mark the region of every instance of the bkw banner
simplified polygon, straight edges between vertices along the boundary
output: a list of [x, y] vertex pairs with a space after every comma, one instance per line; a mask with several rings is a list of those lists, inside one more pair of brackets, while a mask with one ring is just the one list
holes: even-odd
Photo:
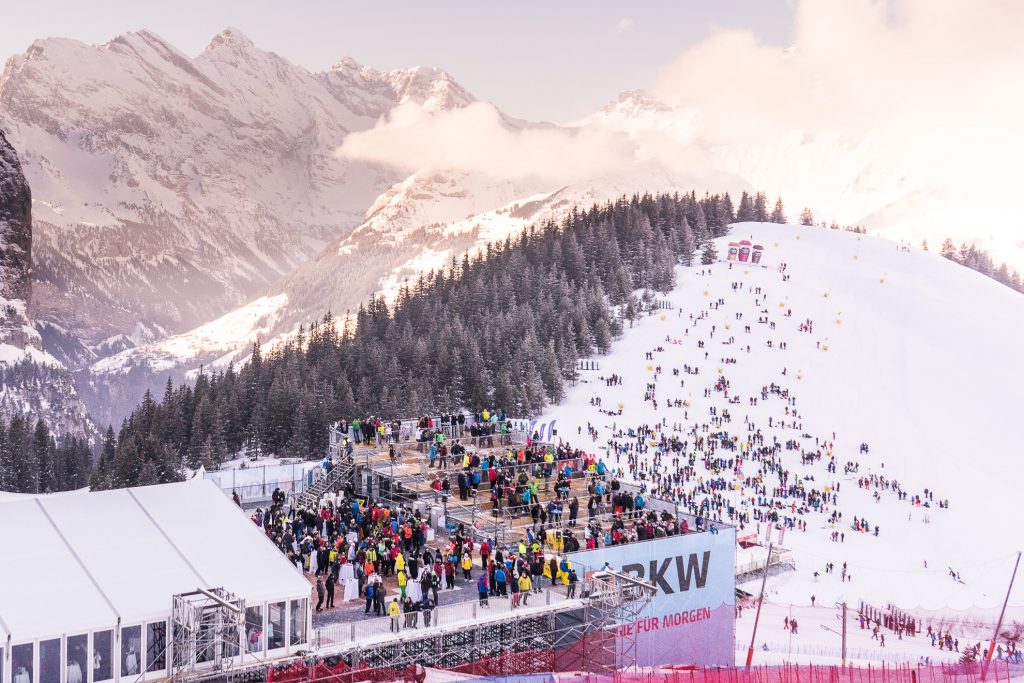
[[597, 549], [573, 554], [571, 558], [597, 571], [607, 563], [612, 569], [638, 577], [655, 585], [659, 592], [636, 622], [622, 626], [620, 633], [625, 636], [635, 629], [637, 636], [637, 665], [651, 667], [692, 664], [709, 666], [732, 665], [734, 661], [735, 619], [735, 529], [723, 528], [717, 533], [696, 533]]

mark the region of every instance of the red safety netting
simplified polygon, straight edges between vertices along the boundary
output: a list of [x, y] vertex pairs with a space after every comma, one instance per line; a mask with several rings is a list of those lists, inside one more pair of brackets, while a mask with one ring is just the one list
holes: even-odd
[[[553, 672], [563, 683], [935, 683], [982, 683], [982, 667], [980, 663], [925, 666], [907, 665], [886, 665], [861, 667], [829, 665], [792, 665], [739, 667], [662, 669], [649, 672], [616, 672], [609, 674], [559, 672], [557, 653], [549, 649], [547, 658], [537, 653], [510, 653], [455, 667], [452, 671], [477, 676], [483, 681], [501, 682], [505, 677], [533, 673]], [[271, 667], [267, 679], [269, 683], [382, 683], [390, 681], [422, 682], [425, 676], [423, 666], [411, 665], [398, 670], [391, 668], [353, 668], [338, 660], [320, 660], [313, 663], [300, 661], [284, 666]], [[997, 683], [1024, 676], [1024, 666], [1011, 664], [1004, 661], [993, 661], [987, 669], [986, 683]]]
[[[794, 665], [708, 668], [689, 668], [681, 670], [632, 673], [620, 672], [610, 675], [586, 674], [572, 679], [573, 683], [981, 683], [982, 669], [981, 663], [927, 666], [906, 665], [885, 665], [860, 667], [831, 665]], [[1012, 678], [1024, 675], [1024, 667], [994, 660], [988, 668], [986, 682], [1008, 681]]]

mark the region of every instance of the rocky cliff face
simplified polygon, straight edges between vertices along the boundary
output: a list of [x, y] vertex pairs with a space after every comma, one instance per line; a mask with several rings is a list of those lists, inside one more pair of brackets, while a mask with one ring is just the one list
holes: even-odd
[[32, 325], [30, 302], [32, 298], [32, 195], [18, 156], [0, 129], [0, 418], [7, 419], [16, 414], [45, 419], [54, 433], [94, 436], [96, 431], [78, 394], [71, 373], [54, 358], [42, 350], [41, 338]]
[[26, 347], [35, 338], [28, 324], [29, 307], [31, 299], [31, 250], [32, 245], [31, 192], [22, 170], [18, 156], [7, 140], [4, 133], [0, 130], [0, 299], [0, 341], [20, 347]]

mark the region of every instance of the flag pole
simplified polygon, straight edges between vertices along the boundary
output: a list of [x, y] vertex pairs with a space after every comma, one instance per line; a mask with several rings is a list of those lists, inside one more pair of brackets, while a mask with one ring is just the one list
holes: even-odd
[[998, 638], [1007, 605], [1021, 559], [1021, 553], [1019, 550], [1007, 592], [991, 643], [982, 665], [981, 679], [982, 683], [986, 680], [987, 673]]
[[755, 621], [752, 634], [751, 641], [747, 654], [746, 665], [749, 669], [752, 663], [756, 633], [764, 595], [766, 579], [768, 574], [768, 570], [771, 558], [772, 544], [770, 543], [768, 547], [768, 553], [765, 564], [763, 579], [755, 617]]

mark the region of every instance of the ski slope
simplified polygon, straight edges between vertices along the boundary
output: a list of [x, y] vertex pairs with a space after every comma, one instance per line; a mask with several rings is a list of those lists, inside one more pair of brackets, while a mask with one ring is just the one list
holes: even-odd
[[[674, 423], [685, 423], [684, 432], [708, 422], [711, 407], [731, 412], [730, 434], [746, 435], [748, 422], [763, 433], [766, 441], [800, 439], [804, 451], [816, 451], [814, 436], [833, 443], [837, 473], [826, 472], [828, 457], [803, 466], [798, 451], [782, 450], [783, 462], [809, 488], [840, 485], [837, 503], [801, 516], [807, 531], [787, 530], [782, 544], [794, 552], [797, 570], [769, 580], [769, 598], [778, 605], [828, 605], [842, 600], [915, 610], [967, 611], [989, 615], [1003, 600], [1021, 538], [1018, 532], [1020, 412], [1024, 402], [1024, 356], [1024, 296], [940, 256], [875, 237], [813, 227], [742, 223], [717, 242], [720, 261], [710, 267], [678, 268], [676, 289], [664, 297], [675, 307], [644, 318], [615, 343], [611, 354], [597, 359], [600, 369], [585, 371], [562, 403], [549, 408], [539, 422], [557, 421], [558, 438], [599, 454], [614, 430], [662, 422], [670, 435]], [[761, 264], [725, 263], [728, 242], [745, 239], [765, 246]], [[904, 501], [890, 490], [858, 489], [857, 479], [874, 473], [899, 482], [908, 495]], [[761, 401], [761, 387], [776, 382], [796, 399], [797, 418], [785, 415], [786, 403], [774, 395]], [[740, 489], [732, 470], [724, 470], [734, 503], [749, 514], [751, 489]], [[742, 398], [731, 405], [719, 390], [705, 393], [722, 375], [730, 382], [729, 395]], [[854, 515], [880, 527], [878, 537], [851, 529]], [[913, 507], [910, 497], [934, 490], [932, 507]], [[1011, 596], [1011, 605], [1024, 606], [1023, 576]], [[643, 398], [648, 382], [655, 382], [658, 407]], [[832, 527], [826, 518], [834, 509], [843, 513], [843, 522]], [[621, 374], [624, 383], [608, 387], [602, 377]], [[744, 474], [755, 475], [759, 463], [744, 461]], [[843, 474], [847, 461], [859, 463], [858, 474]], [[851, 581], [840, 581], [841, 563], [847, 562]], [[766, 529], [753, 520], [741, 534]], [[689, 407], [667, 407], [669, 399], [685, 400]], [[699, 375], [684, 374], [683, 364], [699, 367]], [[831, 541], [833, 531], [846, 533], [843, 543]], [[815, 625], [813, 637], [834, 639]], [[769, 496], [778, 478], [765, 477]], [[835, 573], [825, 574], [825, 562], [835, 563]], [[858, 452], [862, 441], [871, 446], [868, 455]], [[698, 457], [698, 476], [709, 477]], [[960, 573], [961, 582], [949, 577], [950, 567]], [[949, 499], [949, 509], [938, 508], [939, 499]], [[595, 438], [588, 437], [588, 424], [597, 429]], [[810, 333], [798, 328], [811, 320]], [[604, 414], [621, 406], [622, 415]], [[759, 315], [776, 324], [757, 323]], [[602, 409], [590, 404], [600, 396]]]

